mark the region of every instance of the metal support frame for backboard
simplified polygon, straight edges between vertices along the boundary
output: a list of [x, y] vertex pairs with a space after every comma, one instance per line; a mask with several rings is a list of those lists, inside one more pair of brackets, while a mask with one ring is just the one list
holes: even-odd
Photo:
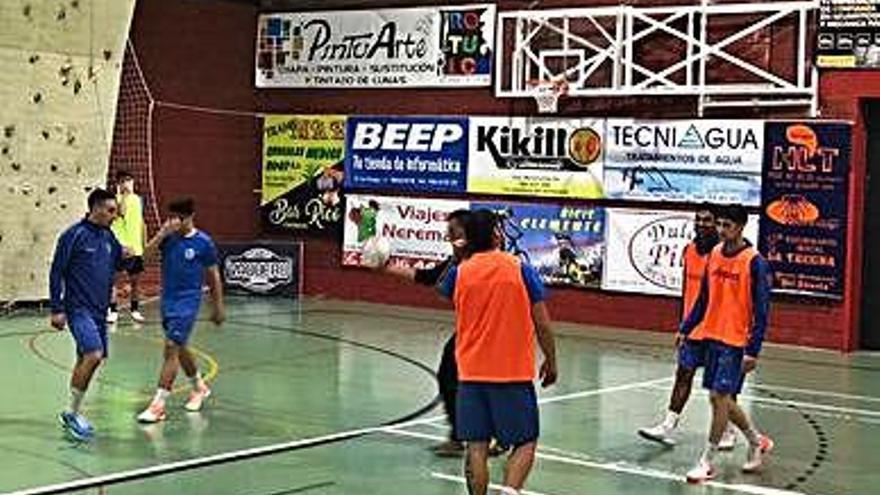
[[[534, 80], [568, 79], [568, 97], [692, 96], [697, 97], [700, 117], [708, 108], [770, 106], [803, 107], [809, 116], [817, 115], [818, 73], [807, 57], [808, 21], [818, 7], [818, 0], [810, 1], [721, 4], [685, 6], [638, 7], [628, 6], [500, 12], [498, 16], [495, 94], [499, 97], [535, 97]], [[763, 29], [783, 25], [794, 29], [794, 74], [774, 69], [772, 60], [769, 67], [759, 67], [754, 61], [728, 51], [732, 45]], [[686, 46], [667, 67], [656, 69], [639, 59], [638, 42], [659, 34]], [[708, 78], [707, 64], [720, 61], [735, 66], [750, 77], [749, 82]], [[754, 21], [716, 39], [709, 32], [715, 19], [736, 17]], [[591, 39], [587, 39], [572, 29], [572, 22], [593, 27]], [[564, 59], [564, 67], [553, 66], [552, 59]], [[601, 68], [603, 77], [595, 77]]]

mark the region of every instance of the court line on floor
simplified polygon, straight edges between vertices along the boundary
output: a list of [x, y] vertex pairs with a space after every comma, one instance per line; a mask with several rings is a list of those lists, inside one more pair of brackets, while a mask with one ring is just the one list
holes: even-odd
[[[833, 412], [838, 413], [880, 418], [880, 410], [874, 410], [834, 406], [826, 404], [812, 403], [785, 399], [783, 400], [765, 397], [761, 397], [748, 394], [739, 394], [738, 398], [754, 402], [795, 406], [803, 409], [812, 410]], [[703, 396], [708, 395], [704, 390], [697, 393]], [[658, 387], [650, 387], [656, 390], [665, 390]]]
[[841, 393], [815, 389], [811, 389], [773, 385], [762, 383], [749, 384], [749, 387], [768, 390], [793, 393], [805, 395], [811, 395], [825, 397], [830, 397], [856, 401], [875, 402], [880, 403], [880, 397]]
[[[678, 482], [687, 485], [686, 477], [672, 472], [629, 465], [618, 462], [602, 462], [590, 460], [590, 456], [580, 453], [538, 445], [536, 457], [540, 459], [559, 463], [600, 470]], [[718, 481], [709, 481], [699, 485], [755, 495], [804, 495], [803, 492], [799, 492], [755, 485], [726, 483]], [[444, 441], [445, 437], [423, 433], [404, 430], [399, 427], [388, 427], [384, 433], [400, 436], [436, 441]], [[557, 452], [550, 454], [551, 450]]]
[[[326, 435], [301, 439], [264, 446], [227, 452], [140, 468], [87, 478], [4, 493], [0, 495], [47, 495], [75, 491], [105, 485], [109, 485], [198, 468], [309, 448], [378, 433], [387, 433], [389, 429], [403, 428], [445, 420], [445, 414], [432, 417], [405, 421], [395, 424], [348, 430]], [[550, 397], [542, 399], [544, 403], [603, 394], [638, 388], [646, 388], [671, 378], [666, 378], [649, 380]]]
[[[466, 479], [460, 476], [437, 472], [431, 472], [431, 477], [437, 479], [447, 481], [455, 482], [462, 485], [466, 485]], [[546, 493], [522, 489], [519, 493], [523, 495], [550, 495]], [[500, 485], [490, 483], [489, 488], [496, 490], [501, 490], [502, 486]]]

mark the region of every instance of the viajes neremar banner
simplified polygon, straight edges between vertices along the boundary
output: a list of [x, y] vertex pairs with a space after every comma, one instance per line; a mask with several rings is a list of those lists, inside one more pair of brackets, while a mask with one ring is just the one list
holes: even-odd
[[851, 125], [847, 123], [807, 122], [768, 122], [763, 187], [761, 234], [760, 250], [767, 258], [773, 270], [773, 287], [777, 291], [839, 298], [843, 296], [846, 255], [848, 180], [851, 139]]
[[489, 86], [491, 82], [494, 47], [495, 6], [491, 4], [461, 6], [265, 14], [259, 16], [256, 61], [256, 87], [320, 88], [442, 87]]

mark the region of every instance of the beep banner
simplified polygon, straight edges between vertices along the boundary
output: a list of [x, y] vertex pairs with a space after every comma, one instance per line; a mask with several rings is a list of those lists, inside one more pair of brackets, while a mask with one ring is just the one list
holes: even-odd
[[843, 297], [846, 247], [848, 190], [851, 138], [851, 125], [847, 123], [807, 122], [767, 122], [762, 197], [762, 218], [759, 248], [770, 263], [773, 271], [774, 291], [837, 298]]

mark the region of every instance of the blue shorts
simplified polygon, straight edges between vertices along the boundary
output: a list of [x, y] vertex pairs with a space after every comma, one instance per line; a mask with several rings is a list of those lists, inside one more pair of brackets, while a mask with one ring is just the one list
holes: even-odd
[[733, 347], [717, 341], [705, 341], [706, 349], [706, 358], [703, 379], [703, 387], [714, 392], [733, 395], [740, 393], [744, 380], [743, 365], [744, 349], [740, 347]]
[[100, 351], [105, 359], [108, 355], [108, 345], [106, 315], [97, 316], [93, 315], [88, 311], [74, 310], [67, 313], [68, 322], [68, 326], [73, 337], [76, 343], [76, 351], [78, 356], [82, 356], [91, 353]]
[[538, 408], [535, 390], [532, 382], [502, 383], [472, 382], [461, 382], [458, 387], [456, 406], [456, 432], [460, 441], [487, 442], [494, 438], [504, 448], [516, 447], [537, 440], [539, 433], [539, 421]]
[[164, 317], [162, 322], [165, 336], [167, 339], [181, 346], [186, 346], [193, 330], [198, 315], [194, 314], [189, 316], [170, 316]]
[[707, 345], [704, 340], [695, 340], [685, 339], [679, 349], [678, 356], [678, 363], [679, 367], [692, 370], [705, 366]]

